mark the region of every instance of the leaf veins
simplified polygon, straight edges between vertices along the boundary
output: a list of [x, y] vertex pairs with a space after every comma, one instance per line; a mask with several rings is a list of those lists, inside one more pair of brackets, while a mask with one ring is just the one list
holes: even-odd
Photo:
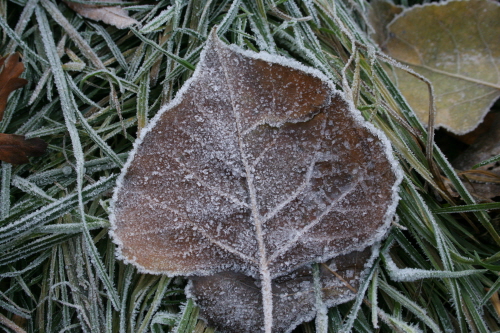
[[[270, 332], [273, 326], [273, 281], [293, 272], [312, 262], [324, 262], [337, 256], [365, 249], [382, 238], [388, 228], [396, 200], [395, 190], [400, 177], [396, 171], [386, 141], [374, 130], [367, 127], [339, 92], [318, 73], [284, 58], [252, 53], [226, 46], [212, 34], [195, 73], [172, 104], [163, 109], [142, 136], [121, 176], [114, 198], [113, 234], [121, 257], [139, 267], [142, 271], [172, 275], [206, 275], [229, 270], [241, 273], [258, 281], [262, 303], [261, 312], [254, 314], [263, 321], [265, 331]], [[243, 314], [238, 320], [246, 320]]]

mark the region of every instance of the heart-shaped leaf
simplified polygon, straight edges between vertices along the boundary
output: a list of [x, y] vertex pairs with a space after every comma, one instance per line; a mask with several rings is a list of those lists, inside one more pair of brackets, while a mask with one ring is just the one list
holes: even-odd
[[265, 330], [270, 333], [272, 325], [272, 280], [289, 273], [311, 262], [323, 262], [340, 255], [362, 250], [380, 240], [386, 232], [395, 208], [397, 196], [396, 191], [400, 178], [387, 141], [373, 127], [366, 124], [352, 107], [319, 72], [287, 59], [262, 53], [258, 54], [226, 46], [212, 33], [194, 74], [172, 103], [162, 110], [141, 135], [120, 178], [113, 200], [112, 231], [121, 258], [138, 266], [142, 271], [172, 275], [206, 275], [228, 270], [240, 272], [260, 282]]
[[[481, 122], [491, 106], [500, 95], [500, 3], [487, 0], [475, 0], [473, 1], [449, 1], [441, 3], [431, 3], [406, 9], [394, 18], [399, 8], [380, 1], [375, 2], [370, 16], [378, 34], [375, 38], [386, 53], [408, 66], [431, 81], [435, 89], [436, 111], [436, 126], [444, 127], [457, 134], [463, 134], [473, 130]], [[429, 95], [426, 84], [400, 69], [395, 69], [396, 81], [400, 90], [423, 122], [427, 124], [428, 116]], [[395, 18], [383, 29], [383, 18], [389, 20]]]

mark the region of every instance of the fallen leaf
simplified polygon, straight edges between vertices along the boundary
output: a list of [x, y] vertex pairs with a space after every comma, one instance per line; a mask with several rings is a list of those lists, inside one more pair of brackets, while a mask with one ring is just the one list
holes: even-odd
[[[363, 120], [357, 112], [321, 73], [288, 59], [263, 53], [258, 54], [225, 45], [212, 33], [193, 76], [170, 105], [166, 106], [143, 131], [119, 179], [113, 200], [112, 235], [118, 246], [118, 256], [145, 272], [170, 275], [207, 275], [230, 270], [249, 276], [260, 282], [265, 331], [270, 332], [273, 320], [272, 281], [312, 262], [323, 262], [338, 256], [365, 249], [383, 238], [389, 226], [397, 201], [397, 188], [401, 177], [386, 138]], [[234, 321], [245, 321], [244, 312]]]
[[[408, 66], [431, 81], [435, 89], [436, 113], [435, 123], [437, 127], [443, 127], [457, 134], [463, 134], [473, 130], [481, 122], [491, 106], [500, 95], [500, 29], [500, 3], [487, 0], [474, 0], [472, 1], [449, 1], [441, 3], [430, 3], [413, 7], [405, 10], [393, 18], [384, 31], [378, 29], [378, 33], [386, 34], [382, 37], [377, 35], [378, 42], [385, 53]], [[429, 97], [426, 84], [397, 67], [394, 71], [397, 85], [422, 122], [428, 123]], [[377, 11], [390, 11], [385, 17], [390, 20], [393, 7], [379, 2], [374, 4]], [[380, 21], [372, 24], [380, 26]]]
[[[186, 294], [193, 298], [200, 307], [201, 317], [207, 320], [210, 325], [220, 331], [227, 332], [255, 332], [262, 331], [264, 326], [262, 311], [262, 303], [260, 287], [260, 281], [241, 273], [224, 271], [210, 276], [191, 277]], [[302, 322], [312, 320], [318, 310], [312, 268], [308, 265], [276, 279], [272, 282], [273, 311], [279, 319], [274, 322], [273, 332], [289, 332]], [[367, 248], [363, 251], [337, 257], [320, 266], [320, 296], [323, 302], [320, 307], [329, 307], [346, 302], [354, 298], [356, 294], [351, 289], [357, 290], [364, 275], [365, 265], [370, 262], [371, 248]], [[336, 272], [342, 279], [331, 273]], [[246, 320], [237, 320], [242, 317]]]
[[18, 76], [25, 70], [24, 64], [20, 61], [20, 57], [18, 53], [14, 53], [9, 55], [10, 56], [0, 58], [0, 122], [3, 118], [3, 116], [6, 106], [9, 95], [15, 90], [20, 88], [27, 84], [28, 81]]
[[[113, 25], [119, 29], [123, 29], [139, 23], [138, 21], [128, 16], [128, 12], [119, 6], [102, 6], [90, 5], [69, 1], [62, 1], [70, 8], [79, 14], [87, 18], [97, 21], [101, 21], [107, 24]], [[110, 0], [107, 2], [113, 2], [120, 3], [122, 0]]]
[[452, 161], [452, 165], [457, 169], [463, 172], [458, 175], [461, 175], [464, 180], [464, 184], [473, 195], [484, 201], [498, 197], [500, 197], [500, 163], [496, 162], [485, 165], [473, 170], [472, 169], [473, 166], [500, 154], [500, 113], [492, 113], [490, 117], [491, 126], [488, 131], [479, 136], [472, 145], [460, 154], [457, 158]]
[[0, 133], [0, 160], [13, 164], [22, 164], [29, 163], [28, 157], [37, 157], [43, 155], [45, 152], [47, 147], [47, 143], [38, 138], [27, 139], [22, 135], [8, 134]]
[[386, 42], [388, 34], [389, 34], [387, 26], [394, 18], [404, 10], [404, 7], [395, 5], [393, 3], [382, 0], [374, 0], [369, 3], [370, 9], [368, 15], [368, 20], [373, 31], [371, 35], [372, 37], [382, 49], [386, 49], [384, 43]]

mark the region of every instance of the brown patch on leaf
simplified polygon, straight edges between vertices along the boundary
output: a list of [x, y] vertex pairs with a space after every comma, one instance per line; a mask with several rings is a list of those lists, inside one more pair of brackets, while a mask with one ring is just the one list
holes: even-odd
[[28, 81], [18, 76], [25, 70], [24, 64], [20, 60], [20, 56], [17, 52], [6, 57], [0, 58], [0, 121], [3, 119], [3, 115], [5, 110], [8, 98], [11, 92], [22, 87], [27, 84]]
[[43, 155], [45, 152], [47, 147], [47, 143], [38, 138], [27, 139], [22, 135], [8, 134], [0, 133], [0, 160], [13, 164], [22, 164], [29, 163], [28, 157], [37, 157]]

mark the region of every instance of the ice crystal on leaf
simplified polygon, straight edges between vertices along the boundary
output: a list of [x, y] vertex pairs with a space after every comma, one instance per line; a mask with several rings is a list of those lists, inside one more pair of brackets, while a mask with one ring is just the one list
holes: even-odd
[[[296, 323], [281, 323], [281, 311], [285, 311], [273, 292], [290, 288], [306, 290], [311, 289], [312, 277], [286, 283], [301, 274], [306, 274], [312, 262], [326, 262], [336, 268], [336, 260], [364, 250], [380, 240], [387, 231], [397, 200], [396, 189], [401, 177], [391, 154], [387, 139], [360, 118], [352, 106], [321, 73], [285, 58], [264, 53], [254, 53], [224, 44], [212, 33], [195, 72], [173, 102], [162, 110], [141, 135], [120, 178], [114, 195], [113, 234], [121, 258], [146, 272], [166, 275], [207, 276], [194, 278], [189, 292], [199, 300], [205, 318], [215, 318], [225, 300], [228, 308], [248, 298], [251, 317], [247, 310], [232, 314], [235, 329], [212, 320], [213, 325], [224, 327], [227, 331], [242, 332], [238, 327], [250, 327], [245, 322], [256, 322], [266, 332], [290, 331]], [[313, 305], [297, 298], [298, 320], [310, 319]], [[251, 290], [224, 288], [223, 283], [231, 280], [251, 282]], [[212, 292], [214, 285], [226, 290], [218, 301], [203, 294]], [[367, 258], [356, 262], [358, 278]], [[329, 285], [340, 285], [333, 275], [324, 280]], [[337, 290], [339, 300], [349, 300], [345, 292]], [[273, 308], [280, 312], [273, 319]], [[340, 302], [326, 301], [326, 305]], [[305, 302], [301, 313], [301, 302]]]

